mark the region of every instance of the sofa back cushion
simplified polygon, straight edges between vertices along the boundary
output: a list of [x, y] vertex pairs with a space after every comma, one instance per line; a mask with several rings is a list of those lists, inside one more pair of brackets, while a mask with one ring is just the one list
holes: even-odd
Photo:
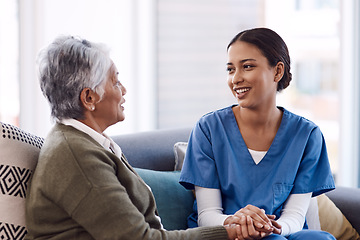
[[43, 139], [23, 131], [20, 129], [14, 126], [0, 122], [0, 191], [0, 239], [23, 239], [27, 232], [25, 225], [25, 200], [28, 186], [31, 176], [36, 165], [40, 149], [43, 143]]
[[157, 130], [137, 133], [112, 136], [112, 138], [121, 148], [128, 161], [133, 167], [163, 171], [173, 171], [175, 164], [175, 158], [173, 150], [173, 147], [175, 143], [180, 141], [187, 142], [192, 128], [179, 128], [177, 129], [171, 129]]

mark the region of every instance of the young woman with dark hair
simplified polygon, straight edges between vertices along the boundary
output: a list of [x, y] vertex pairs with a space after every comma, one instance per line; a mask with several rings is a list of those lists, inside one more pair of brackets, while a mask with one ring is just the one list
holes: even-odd
[[180, 183], [189, 189], [195, 189], [197, 201], [197, 213], [194, 214], [198, 224], [202, 226], [237, 224], [241, 225], [241, 239], [334, 239], [331, 234], [321, 231], [306, 230], [307, 226], [305, 217], [311, 198], [335, 188], [329, 164], [325, 142], [319, 127], [312, 122], [285, 109], [276, 105], [276, 93], [288, 87], [292, 77], [290, 70], [290, 58], [286, 44], [276, 32], [266, 28], [257, 28], [244, 31], [235, 36], [227, 48], [228, 56], [227, 67], [229, 88], [239, 104], [234, 105], [206, 114], [197, 122], [191, 134], [180, 179]]

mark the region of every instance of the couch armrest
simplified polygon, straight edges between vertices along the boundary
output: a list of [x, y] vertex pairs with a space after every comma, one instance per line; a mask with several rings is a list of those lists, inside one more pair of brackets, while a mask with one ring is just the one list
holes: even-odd
[[325, 194], [334, 202], [334, 203], [341, 211], [348, 220], [357, 231], [359, 234], [360, 232], [360, 189], [358, 188], [342, 187], [336, 187], [336, 189]]

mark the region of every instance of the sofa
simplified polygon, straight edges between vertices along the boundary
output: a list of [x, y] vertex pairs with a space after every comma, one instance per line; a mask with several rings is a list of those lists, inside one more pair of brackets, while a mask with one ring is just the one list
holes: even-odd
[[[183, 229], [187, 227], [187, 218], [193, 207], [194, 195], [191, 191], [185, 190], [178, 182], [180, 173], [177, 161], [177, 157], [178, 151], [173, 147], [179, 144], [187, 142], [192, 128], [177, 128], [175, 129], [168, 129], [112, 136], [114, 140], [122, 149], [128, 161], [148, 184], [152, 189], [157, 203], [160, 216], [166, 229]], [[360, 239], [357, 237], [351, 237], [345, 236], [344, 231], [355, 231], [360, 232], [360, 188], [338, 187], [334, 190], [325, 194], [332, 201], [334, 206], [329, 205], [325, 205], [324, 218], [334, 219], [333, 223], [325, 223], [324, 229], [330, 231], [340, 227], [346, 219], [352, 225], [353, 229], [347, 226], [347, 230], [342, 229], [341, 236], [337, 239]], [[335, 215], [331, 215], [332, 208], [336, 208], [339, 213], [337, 216], [341, 214], [345, 220], [341, 219], [335, 221]]]
[[[178, 183], [181, 165], [178, 160], [184, 157], [179, 154], [184, 152], [184, 147], [191, 132], [191, 128], [176, 128], [113, 136], [114, 141], [120, 146], [128, 161], [151, 188], [154, 194], [160, 216], [165, 229], [187, 229], [187, 218], [192, 211], [195, 196], [192, 191], [187, 190]], [[0, 122], [0, 211], [0, 239], [22, 239], [26, 236], [25, 211], [26, 190], [36, 165], [38, 155], [44, 139], [9, 124]], [[343, 187], [338, 188], [326, 194], [333, 202], [325, 208], [327, 214], [333, 212], [330, 208], [337, 208], [337, 214], [344, 218], [336, 222], [324, 225], [330, 230], [338, 228], [345, 220], [350, 224], [343, 232], [360, 231], [360, 189]], [[359, 237], [348, 237], [344, 235], [337, 239], [360, 239]], [[325, 218], [336, 219], [331, 214]]]

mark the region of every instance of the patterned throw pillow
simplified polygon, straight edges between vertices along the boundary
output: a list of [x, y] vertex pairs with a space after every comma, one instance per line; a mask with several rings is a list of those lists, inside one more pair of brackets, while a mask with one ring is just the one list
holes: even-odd
[[14, 126], [0, 122], [0, 239], [8, 239], [12, 240], [24, 239], [27, 232], [25, 225], [25, 200], [28, 186], [31, 176], [36, 165], [40, 149], [43, 144], [43, 139], [25, 132]]

